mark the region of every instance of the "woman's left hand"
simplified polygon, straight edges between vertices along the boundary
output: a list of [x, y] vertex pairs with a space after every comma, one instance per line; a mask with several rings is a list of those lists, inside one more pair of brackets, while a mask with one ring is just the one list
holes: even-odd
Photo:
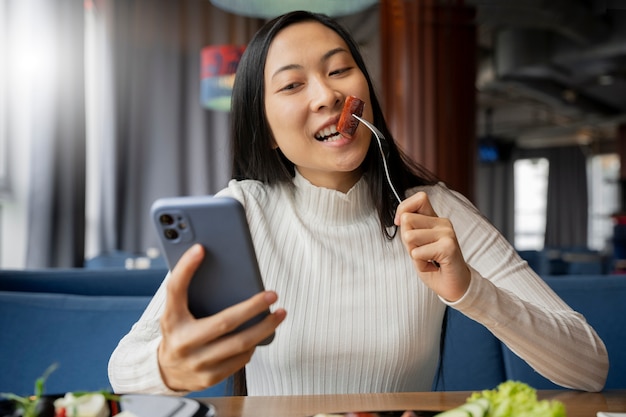
[[426, 192], [419, 192], [404, 200], [398, 207], [394, 223], [400, 227], [401, 238], [422, 280], [429, 287], [445, 300], [452, 302], [456, 301], [464, 295], [469, 285], [471, 273], [464, 259], [453, 227], [449, 219], [438, 217], [431, 205]]

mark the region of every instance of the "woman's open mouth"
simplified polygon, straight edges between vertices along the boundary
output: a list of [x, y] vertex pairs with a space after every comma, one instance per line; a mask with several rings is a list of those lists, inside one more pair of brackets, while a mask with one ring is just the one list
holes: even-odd
[[315, 135], [316, 140], [323, 142], [330, 142], [335, 141], [341, 138], [341, 134], [336, 130], [336, 125], [332, 125], [323, 129], [317, 133]]

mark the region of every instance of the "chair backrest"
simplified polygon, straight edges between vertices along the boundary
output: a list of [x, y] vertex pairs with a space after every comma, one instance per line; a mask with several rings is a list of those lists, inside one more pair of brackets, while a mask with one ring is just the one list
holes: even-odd
[[[589, 324], [594, 328], [607, 347], [610, 367], [605, 389], [626, 389], [626, 276], [602, 275], [590, 275], [546, 278], [545, 280], [558, 295], [574, 309], [584, 315]], [[507, 348], [503, 346], [503, 352], [507, 378], [526, 382], [537, 389], [556, 389], [561, 388], [541, 376]]]
[[433, 390], [440, 391], [455, 391], [492, 389], [505, 380], [502, 352], [499, 340], [494, 336], [482, 325], [470, 319], [453, 308], [448, 308], [446, 315], [444, 348], [440, 363], [440, 373], [436, 376], [433, 386]]
[[0, 291], [11, 291], [89, 295], [103, 296], [108, 295], [114, 296], [118, 295], [125, 296], [153, 296], [167, 274], [167, 269], [155, 269], [135, 270], [117, 269], [113, 268], [92, 270], [81, 268], [47, 268], [45, 269], [17, 270], [0, 270]]
[[35, 380], [53, 363], [58, 364], [58, 369], [50, 375], [46, 387], [46, 392], [52, 394], [74, 391], [110, 389], [107, 368], [109, 358], [120, 339], [129, 331], [133, 323], [138, 319], [150, 300], [150, 297], [106, 296], [89, 296], [66, 294], [53, 294], [1, 291], [0, 296], [0, 370], [0, 392], [12, 392], [19, 395], [33, 394]]
[[[21, 395], [33, 394], [35, 380], [54, 362], [60, 367], [49, 377], [45, 392], [53, 394], [75, 391], [110, 389], [107, 370], [109, 358], [118, 343], [139, 318], [166, 275], [168, 269], [131, 270], [108, 268], [99, 270], [69, 269], [0, 270], [0, 370], [0, 392], [11, 392]], [[227, 381], [203, 391], [189, 395], [206, 397], [232, 395], [232, 384]]]

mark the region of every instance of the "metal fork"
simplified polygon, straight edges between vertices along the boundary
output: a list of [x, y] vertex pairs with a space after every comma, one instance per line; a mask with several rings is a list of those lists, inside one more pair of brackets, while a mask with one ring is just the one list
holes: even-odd
[[[382, 158], [383, 164], [384, 169], [387, 181], [392, 191], [399, 203], [403, 202], [402, 201], [397, 192], [391, 181], [388, 169], [387, 162], [387, 155], [384, 148], [388, 148], [387, 141], [383, 134], [371, 123], [356, 115], [352, 113], [352, 116], [369, 128], [376, 138], [380, 153]], [[432, 259], [427, 261], [433, 265], [437, 268], [440, 268], [440, 264], [435, 260]]]
[[352, 116], [369, 128], [376, 138], [377, 142], [380, 152], [387, 181], [394, 195], [400, 204], [402, 200], [399, 196], [391, 180], [388, 169], [387, 160], [387, 156], [388, 156], [383, 148], [388, 148], [387, 142], [384, 136], [374, 125], [360, 117], [352, 113]]

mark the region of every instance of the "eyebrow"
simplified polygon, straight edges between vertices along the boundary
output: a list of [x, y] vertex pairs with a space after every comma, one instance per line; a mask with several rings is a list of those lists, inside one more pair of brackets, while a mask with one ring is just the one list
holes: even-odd
[[[333, 49], [332, 49], [325, 53], [322, 57], [320, 61], [324, 62], [328, 60], [333, 56], [337, 54], [342, 52], [349, 53], [349, 51], [342, 47], [338, 47]], [[272, 79], [281, 72], [289, 70], [300, 69], [303, 67], [298, 64], [288, 64], [277, 69], [272, 75]]]

